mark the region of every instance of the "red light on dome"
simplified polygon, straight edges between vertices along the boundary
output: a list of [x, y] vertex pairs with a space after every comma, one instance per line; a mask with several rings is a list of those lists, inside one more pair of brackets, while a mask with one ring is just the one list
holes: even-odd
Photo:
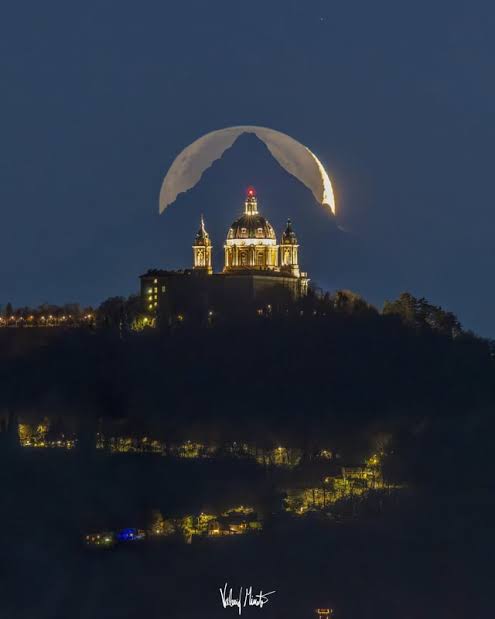
[[254, 187], [253, 186], [249, 186], [247, 189], [247, 193], [246, 191], [248, 197], [252, 197], [256, 195], [256, 191]]

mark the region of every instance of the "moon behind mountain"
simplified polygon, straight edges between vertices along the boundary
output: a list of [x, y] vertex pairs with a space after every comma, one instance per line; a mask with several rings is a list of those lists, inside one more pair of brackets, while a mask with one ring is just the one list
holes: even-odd
[[309, 189], [320, 204], [328, 206], [335, 216], [335, 201], [331, 181], [321, 162], [310, 149], [286, 134], [269, 128], [254, 126], [236, 126], [213, 131], [197, 139], [183, 150], [176, 158], [167, 172], [160, 191], [159, 208], [160, 214], [177, 199], [178, 195], [194, 187], [200, 180], [204, 172], [232, 146], [239, 136], [245, 133], [253, 133], [262, 141], [279, 164]]

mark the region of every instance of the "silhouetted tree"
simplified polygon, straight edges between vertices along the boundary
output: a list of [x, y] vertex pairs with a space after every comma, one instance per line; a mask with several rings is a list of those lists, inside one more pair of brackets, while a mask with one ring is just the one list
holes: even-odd
[[402, 293], [396, 301], [386, 301], [383, 308], [383, 315], [398, 315], [407, 324], [419, 328], [423, 328], [428, 327], [433, 330], [451, 337], [456, 337], [462, 333], [462, 327], [456, 316], [451, 312], [444, 311], [441, 307], [431, 304], [424, 298], [417, 299], [409, 293]]
[[97, 325], [101, 327], [114, 328], [121, 328], [124, 320], [125, 312], [125, 298], [118, 296], [116, 297], [111, 297], [102, 302], [98, 308], [96, 313], [97, 317]]

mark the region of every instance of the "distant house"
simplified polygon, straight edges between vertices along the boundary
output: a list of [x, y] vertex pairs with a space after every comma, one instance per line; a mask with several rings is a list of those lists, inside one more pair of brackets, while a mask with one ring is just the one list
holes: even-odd
[[252, 531], [260, 530], [262, 526], [261, 522], [257, 519], [257, 515], [253, 512], [247, 514], [233, 511], [233, 512], [223, 515], [208, 523], [207, 535], [213, 537], [222, 536], [237, 535], [246, 533]]
[[142, 540], [144, 539], [146, 535], [144, 530], [133, 528], [125, 528], [117, 532], [116, 537], [117, 541], [122, 542], [130, 542]]
[[85, 536], [85, 541], [86, 545], [94, 547], [112, 547], [115, 543], [115, 536], [113, 532], [107, 532], [104, 532], [89, 534]]

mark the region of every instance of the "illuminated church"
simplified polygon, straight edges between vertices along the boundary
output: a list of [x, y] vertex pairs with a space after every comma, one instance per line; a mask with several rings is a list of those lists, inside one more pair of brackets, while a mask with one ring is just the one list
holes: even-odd
[[259, 213], [255, 188], [249, 187], [246, 193], [243, 214], [231, 224], [224, 245], [224, 266], [222, 272], [214, 273], [212, 258], [213, 244], [207, 231], [203, 217], [193, 243], [193, 268], [178, 271], [150, 270], [141, 277], [141, 295], [146, 311], [167, 316], [169, 320], [182, 320], [188, 316], [200, 318], [204, 314], [211, 316], [215, 313], [241, 313], [255, 309], [261, 313], [273, 307], [301, 297], [307, 294], [309, 280], [306, 273], [300, 271], [298, 250], [299, 246], [296, 235], [289, 220], [278, 245], [274, 229], [267, 219]]

